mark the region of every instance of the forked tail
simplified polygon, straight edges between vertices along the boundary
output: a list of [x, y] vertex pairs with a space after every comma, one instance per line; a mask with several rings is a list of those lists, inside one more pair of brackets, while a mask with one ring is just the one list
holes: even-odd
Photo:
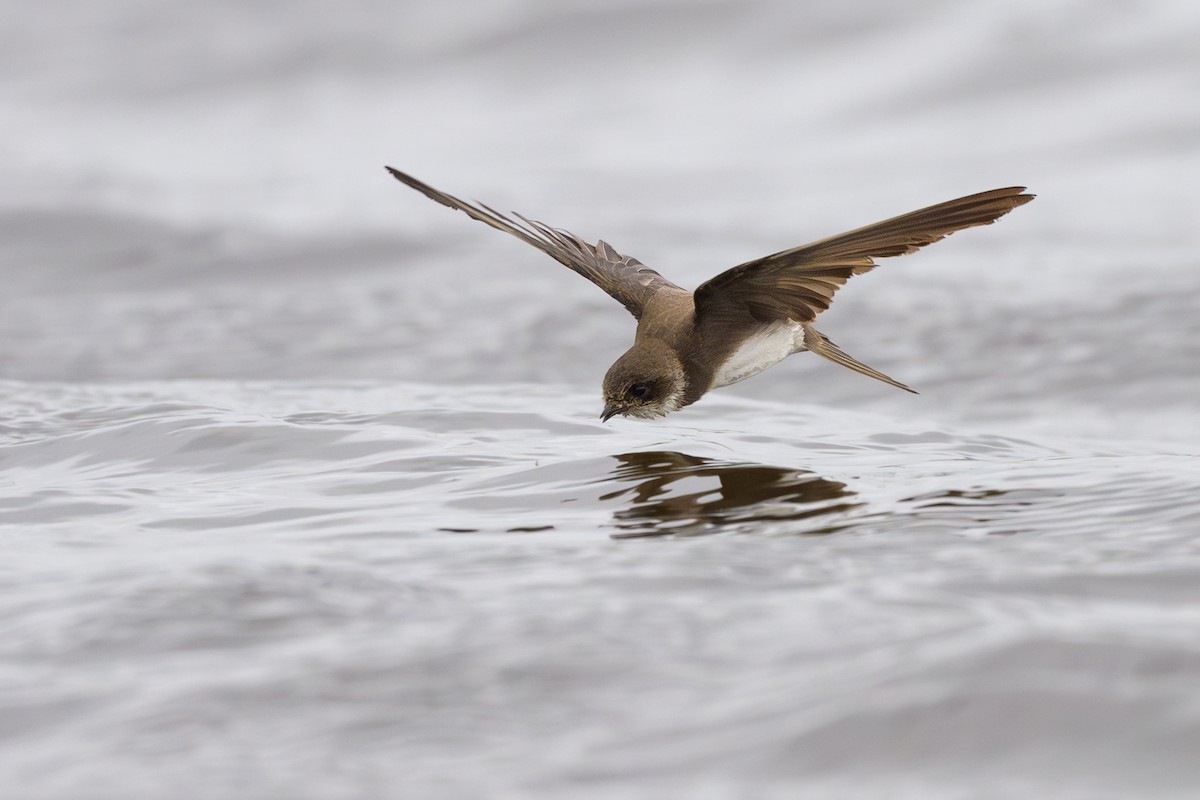
[[911, 393], [918, 394], [915, 390], [860, 362], [839, 349], [831, 340], [808, 324], [803, 324], [805, 347], [812, 352], [836, 363], [860, 373]]

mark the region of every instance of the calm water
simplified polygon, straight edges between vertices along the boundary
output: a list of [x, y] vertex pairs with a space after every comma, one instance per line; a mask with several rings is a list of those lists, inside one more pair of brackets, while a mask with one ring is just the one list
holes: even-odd
[[[332, 15], [321, 4], [93, 5], [0, 11], [0, 96], [8, 121], [0, 149], [0, 795], [6, 798], [664, 798], [1193, 798], [1200, 777], [1200, 313], [1200, 111], [1194, 102], [1200, 15], [1191, 3], [1146, 3], [1135, 14], [1082, 2], [985, 10], [929, 2], [804, 11], [784, 2], [706, 5], [481, 3], [470, 16], [369, 2]], [[554, 263], [387, 180], [381, 164], [392, 163], [449, 190], [609, 241], [689, 286], [736, 262], [959, 194], [1025, 182], [1040, 198], [991, 228], [970, 231], [852, 282], [822, 324], [846, 350], [922, 391], [916, 398], [804, 355], [658, 423], [598, 422], [600, 376], [631, 338], [633, 322], [616, 303]]]

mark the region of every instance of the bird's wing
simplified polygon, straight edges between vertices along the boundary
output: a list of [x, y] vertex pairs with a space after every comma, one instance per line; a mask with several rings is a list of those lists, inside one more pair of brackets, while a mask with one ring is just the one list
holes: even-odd
[[655, 271], [632, 257], [622, 255], [602, 240], [592, 246], [572, 234], [526, 218], [518, 214], [512, 219], [482, 204], [469, 203], [437, 190], [410, 176], [391, 167], [386, 167], [389, 173], [399, 181], [441, 204], [462, 211], [472, 218], [512, 235], [539, 249], [594, 283], [625, 306], [639, 320], [647, 301], [660, 289], [666, 287], [682, 291]]
[[724, 319], [727, 323], [740, 318], [747, 323], [786, 320], [808, 323], [829, 306], [835, 293], [850, 277], [874, 269], [878, 258], [907, 254], [964, 228], [988, 224], [1033, 198], [1020, 186], [989, 191], [946, 202], [735, 266], [702, 284], [694, 293], [697, 325]]

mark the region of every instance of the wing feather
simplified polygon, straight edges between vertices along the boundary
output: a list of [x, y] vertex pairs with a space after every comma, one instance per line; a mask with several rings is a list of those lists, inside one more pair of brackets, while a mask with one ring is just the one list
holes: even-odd
[[695, 293], [697, 323], [707, 320], [748, 315], [758, 322], [785, 320], [810, 322], [830, 305], [836, 291], [853, 275], [862, 274], [877, 266], [876, 259], [907, 254], [966, 227], [989, 224], [1015, 208], [1034, 199], [1021, 187], [1012, 187], [975, 194], [921, 209], [812, 243], [776, 253], [733, 267], [702, 284]]
[[678, 287], [636, 259], [622, 255], [602, 240], [592, 246], [569, 232], [551, 227], [518, 214], [513, 219], [481, 203], [472, 204], [442, 192], [392, 167], [385, 167], [394, 178], [440, 204], [463, 212], [472, 218], [511, 235], [535, 247], [594, 283], [625, 306], [636, 318], [640, 318], [645, 305], [656, 292], [665, 287], [682, 292]]

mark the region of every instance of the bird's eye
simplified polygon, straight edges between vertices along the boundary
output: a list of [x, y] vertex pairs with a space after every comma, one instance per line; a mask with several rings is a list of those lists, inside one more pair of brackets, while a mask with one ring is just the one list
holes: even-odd
[[637, 383], [632, 385], [631, 385], [628, 391], [631, 396], [639, 398], [644, 397], [648, 391], [647, 385], [643, 383]]

